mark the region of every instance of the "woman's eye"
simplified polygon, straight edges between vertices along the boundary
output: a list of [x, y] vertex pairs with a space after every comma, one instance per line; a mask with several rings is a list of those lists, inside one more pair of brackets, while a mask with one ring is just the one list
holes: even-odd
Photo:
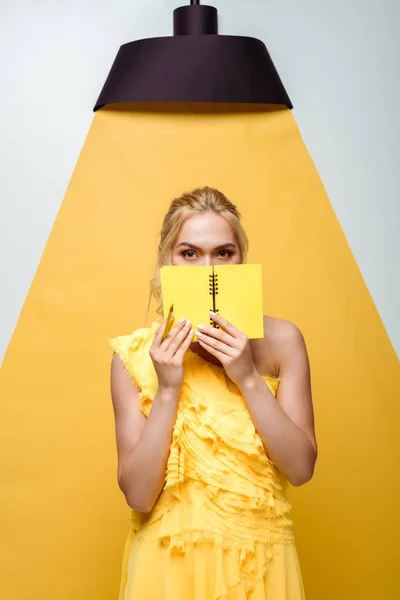
[[[220, 256], [222, 252], [226, 254], [222, 255], [222, 258], [229, 258], [233, 256], [233, 252], [225, 249], [226, 250], [222, 249], [224, 250], [220, 250], [219, 252]], [[182, 252], [182, 256], [183, 256], [190, 259], [191, 257], [192, 259], [194, 254], [195, 256], [195, 252], [190, 250], [187, 250]]]

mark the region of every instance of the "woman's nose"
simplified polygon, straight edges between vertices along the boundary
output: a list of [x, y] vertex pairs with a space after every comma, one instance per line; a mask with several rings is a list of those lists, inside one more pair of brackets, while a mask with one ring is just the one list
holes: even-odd
[[203, 259], [203, 265], [205, 266], [209, 266], [213, 264], [213, 262], [212, 257], [208, 257], [206, 255]]

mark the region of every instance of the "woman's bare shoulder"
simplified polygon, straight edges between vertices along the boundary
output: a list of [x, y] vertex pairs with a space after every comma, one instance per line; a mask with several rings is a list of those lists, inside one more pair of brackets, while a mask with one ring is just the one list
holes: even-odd
[[305, 346], [302, 334], [297, 325], [288, 320], [277, 318], [263, 314], [264, 338], [256, 338], [250, 340], [254, 360], [258, 371], [263, 375], [269, 375], [275, 377], [279, 377], [283, 370], [283, 365], [288, 363], [293, 355], [304, 354], [305, 350]]
[[305, 347], [302, 333], [296, 324], [288, 320], [264, 315], [264, 339], [260, 340], [263, 348], [259, 347], [260, 354], [263, 358], [259, 360], [265, 372], [279, 376], [282, 371], [283, 364], [287, 362], [289, 356], [294, 353], [303, 352]]
[[264, 339], [271, 343], [283, 343], [292, 340], [294, 341], [303, 336], [298, 326], [294, 323], [288, 320], [265, 315], [263, 315], [264, 321]]

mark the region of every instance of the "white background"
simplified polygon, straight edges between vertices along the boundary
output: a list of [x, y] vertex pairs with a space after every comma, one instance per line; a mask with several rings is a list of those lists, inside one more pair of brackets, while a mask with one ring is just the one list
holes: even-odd
[[[220, 33], [254, 36], [264, 40], [294, 105], [294, 115], [394, 347], [400, 356], [399, 232], [400, 182], [400, 77], [400, 1], [396, 0], [218, 0], [210, 3], [218, 8]], [[92, 110], [120, 45], [140, 38], [172, 34], [172, 10], [185, 2], [166, 0], [0, 0], [0, 361], [9, 342], [93, 117]]]

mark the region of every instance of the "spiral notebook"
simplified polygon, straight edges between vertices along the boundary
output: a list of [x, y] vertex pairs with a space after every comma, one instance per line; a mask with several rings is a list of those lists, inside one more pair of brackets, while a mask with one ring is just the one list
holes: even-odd
[[[198, 324], [210, 325], [219, 328], [211, 318], [208, 311], [211, 310], [225, 318], [250, 338], [260, 338], [264, 337], [263, 324], [262, 270], [262, 264], [238, 264], [236, 265], [185, 266], [163, 266], [160, 270], [161, 287], [164, 317], [168, 315], [171, 304], [173, 304], [174, 319], [170, 328], [183, 316], [190, 321], [195, 332]], [[195, 334], [192, 341], [198, 341]]]

